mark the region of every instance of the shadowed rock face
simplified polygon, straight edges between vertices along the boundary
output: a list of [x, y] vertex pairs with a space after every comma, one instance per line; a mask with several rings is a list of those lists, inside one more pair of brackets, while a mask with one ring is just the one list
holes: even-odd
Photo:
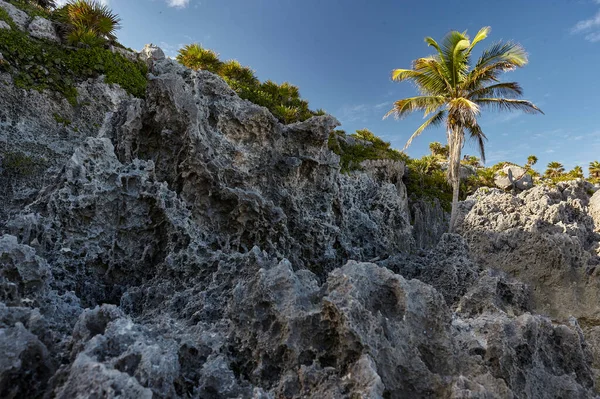
[[[238, 98], [221, 79], [207, 72], [192, 72], [168, 60], [154, 57], [146, 100], [115, 96], [98, 106], [111, 108], [98, 133], [65, 139], [63, 149], [74, 148], [55, 178], [50, 178], [20, 212], [12, 212], [0, 240], [0, 347], [12, 356], [0, 359], [0, 397], [236, 398], [424, 398], [437, 397], [460, 398], [594, 398], [593, 356], [576, 319], [558, 325], [543, 316], [533, 315], [527, 286], [498, 271], [491, 271], [459, 235], [444, 235], [432, 250], [416, 251], [401, 163], [373, 162], [364, 164], [364, 172], [340, 176], [337, 157], [326, 149], [326, 140], [337, 121], [328, 115], [284, 127], [265, 110]], [[25, 131], [0, 128], [0, 134], [12, 134], [18, 146]], [[40, 145], [49, 147], [52, 141], [40, 131]], [[30, 114], [30, 127], [39, 126]]]

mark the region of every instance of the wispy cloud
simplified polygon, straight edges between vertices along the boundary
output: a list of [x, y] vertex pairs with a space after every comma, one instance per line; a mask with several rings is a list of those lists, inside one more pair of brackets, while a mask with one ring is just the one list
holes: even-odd
[[184, 8], [188, 6], [190, 1], [191, 0], [167, 0], [167, 5], [170, 7], [180, 8]]
[[375, 104], [362, 104], [346, 105], [341, 108], [336, 114], [342, 123], [367, 122], [371, 118], [381, 118], [386, 110], [391, 106], [391, 102], [383, 102]]
[[[592, 43], [600, 41], [600, 10], [596, 15], [591, 18], [577, 22], [571, 29], [571, 33], [576, 34], [585, 34], [584, 39]], [[596, 0], [595, 3], [600, 4], [600, 1]]]

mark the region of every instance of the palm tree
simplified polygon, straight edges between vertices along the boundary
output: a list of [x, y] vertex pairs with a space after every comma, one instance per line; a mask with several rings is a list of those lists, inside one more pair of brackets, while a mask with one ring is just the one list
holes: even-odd
[[443, 145], [439, 142], [433, 142], [429, 144], [429, 148], [431, 153], [431, 155], [441, 158], [443, 158], [443, 160], [447, 160], [449, 154], [449, 150], [448, 145]]
[[191, 69], [196, 70], [203, 69], [215, 73], [219, 73], [223, 65], [223, 64], [219, 59], [217, 53], [209, 49], [205, 49], [199, 43], [193, 43], [185, 46], [179, 50], [176, 58], [178, 62]]
[[569, 176], [575, 179], [582, 179], [584, 178], [583, 169], [581, 166], [575, 166], [569, 173], [568, 172]]
[[537, 163], [538, 159], [535, 155], [532, 155], [528, 156], [526, 165], [525, 166], [526, 169], [530, 169], [531, 167]]
[[111, 42], [116, 41], [116, 32], [120, 27], [120, 18], [107, 6], [102, 4], [95, 0], [71, 0], [63, 7], [55, 12], [57, 19], [60, 24], [60, 29], [67, 40], [71, 44], [76, 44], [80, 43], [93, 46], [102, 44], [107, 40]]
[[589, 174], [591, 178], [596, 179], [600, 179], [600, 162], [596, 161], [592, 161], [589, 165]]
[[561, 163], [554, 161], [552, 162], [551, 162], [547, 165], [547, 169], [545, 173], [545, 176], [549, 178], [557, 178], [562, 176], [564, 172], [564, 167]]
[[477, 141], [481, 154], [481, 159], [485, 162], [484, 142], [486, 137], [477, 119], [482, 109], [519, 110], [531, 113], [542, 112], [539, 108], [529, 101], [519, 99], [523, 90], [517, 82], [499, 82], [499, 74], [524, 66], [527, 62], [527, 56], [524, 49], [519, 45], [511, 42], [494, 44], [484, 51], [473, 67], [471, 63], [471, 54], [475, 45], [487, 37], [490, 31], [489, 26], [480, 30], [471, 41], [465, 32], [452, 31], [446, 35], [441, 45], [432, 38], [426, 38], [425, 42], [436, 50], [437, 54], [415, 60], [411, 69], [397, 69], [392, 72], [392, 80], [401, 82], [407, 80], [414, 82], [419, 90], [420, 95], [396, 101], [393, 108], [385, 116], [394, 115], [401, 118], [415, 111], [423, 111], [426, 117], [432, 115], [415, 131], [406, 144], [405, 149], [427, 128], [445, 123], [450, 153], [449, 158], [448, 178], [453, 187], [453, 195], [450, 230], [453, 231], [456, 219], [460, 185], [460, 167], [461, 153], [465, 139], [465, 131]]

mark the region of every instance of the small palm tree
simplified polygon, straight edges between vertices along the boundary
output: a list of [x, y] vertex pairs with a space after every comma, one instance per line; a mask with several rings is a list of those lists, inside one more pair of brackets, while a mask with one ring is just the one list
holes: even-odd
[[215, 73], [219, 73], [223, 64], [219, 59], [219, 55], [215, 52], [211, 50], [203, 48], [200, 44], [196, 43], [187, 45], [180, 49], [176, 58], [178, 62], [191, 69], [196, 70], [206, 70]]
[[72, 0], [60, 9], [56, 11], [57, 20], [61, 25], [61, 30], [67, 41], [71, 44], [77, 44], [79, 43], [93, 46], [102, 44], [108, 41], [112, 42], [116, 41], [116, 32], [120, 27], [120, 18], [107, 6], [100, 3], [95, 0]]
[[535, 155], [530, 155], [529, 157], [528, 155], [526, 166], [525, 164], [526, 169], [530, 169], [531, 167], [537, 163], [538, 159]]
[[449, 150], [448, 145], [443, 145], [439, 142], [433, 142], [429, 144], [429, 148], [431, 153], [431, 155], [435, 156], [444, 160], [447, 160], [449, 154]]
[[253, 70], [248, 67], [242, 66], [238, 61], [234, 60], [230, 60], [224, 63], [223, 63], [219, 71], [220, 75], [231, 85], [236, 85], [245, 87], [250, 88], [255, 88], [259, 86], [259, 82], [255, 75]]
[[460, 186], [460, 170], [461, 153], [465, 139], [465, 132], [477, 141], [481, 154], [481, 159], [485, 162], [484, 144], [486, 137], [477, 121], [482, 109], [489, 108], [501, 110], [519, 110], [531, 113], [542, 112], [532, 103], [518, 98], [522, 95], [522, 89], [517, 82], [500, 82], [499, 75], [525, 65], [528, 60], [524, 49], [519, 45], [511, 42], [494, 44], [483, 52], [475, 65], [471, 65], [471, 57], [474, 46], [488, 36], [491, 28], [485, 27], [480, 30], [472, 40], [464, 33], [453, 31], [447, 34], [441, 45], [429, 37], [424, 40], [438, 52], [434, 55], [415, 60], [411, 69], [397, 69], [392, 72], [392, 80], [400, 82], [407, 80], [414, 82], [421, 95], [396, 101], [393, 108], [385, 116], [394, 115], [401, 118], [415, 111], [423, 111], [425, 116], [429, 118], [415, 131], [406, 144], [405, 149], [427, 128], [445, 123], [449, 148], [449, 160], [448, 177], [453, 187], [453, 193], [450, 231], [453, 231], [456, 220]]
[[547, 166], [547, 169], [545, 173], [545, 176], [549, 178], [556, 178], [561, 177], [564, 173], [565, 170], [563, 165], [559, 162], [553, 161], [554, 162], [550, 162]]
[[580, 166], [576, 166], [568, 173], [569, 177], [570, 177], [574, 179], [583, 179], [584, 177], [583, 168]]
[[591, 161], [588, 169], [590, 177], [594, 179], [600, 179], [600, 162], [596, 161]]

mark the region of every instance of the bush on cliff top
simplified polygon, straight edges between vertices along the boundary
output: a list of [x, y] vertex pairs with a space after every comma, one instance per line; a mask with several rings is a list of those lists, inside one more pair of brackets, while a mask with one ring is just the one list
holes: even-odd
[[47, 89], [63, 94], [71, 104], [75, 105], [77, 94], [75, 86], [76, 82], [104, 75], [106, 83], [116, 83], [129, 93], [137, 97], [144, 97], [147, 81], [145, 64], [128, 60], [124, 57], [101, 47], [68, 48], [52, 42], [32, 38], [16, 29], [11, 30], [0, 30], [0, 53], [4, 55], [5, 63], [2, 67], [14, 76], [15, 85], [25, 89], [35, 89], [41, 91]]
[[204, 48], [198, 44], [189, 44], [180, 49], [177, 59], [180, 63], [194, 70], [206, 70], [221, 76], [240, 97], [267, 108], [281, 122], [287, 124], [306, 120], [313, 116], [325, 114], [322, 110], [313, 111], [309, 109], [308, 101], [301, 99], [298, 87], [286, 82], [278, 84], [270, 80], [261, 83], [256, 77], [253, 70], [248, 67], [242, 66], [236, 59], [222, 62], [216, 52]]

